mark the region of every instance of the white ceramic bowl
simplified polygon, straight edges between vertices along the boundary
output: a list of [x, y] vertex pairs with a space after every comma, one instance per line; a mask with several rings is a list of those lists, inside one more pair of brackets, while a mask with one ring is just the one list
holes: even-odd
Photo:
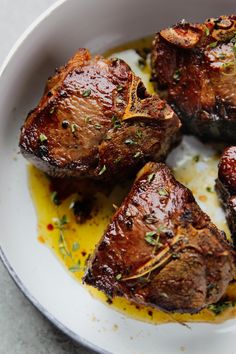
[[[10, 273], [21, 289], [40, 311], [66, 333], [78, 341], [100, 352], [125, 353], [150, 353], [170, 354], [181, 353], [184, 349], [189, 354], [235, 354], [236, 321], [229, 321], [221, 325], [197, 324], [191, 325], [191, 330], [178, 324], [155, 326], [130, 319], [110, 309], [91, 297], [76, 281], [72, 279], [57, 260], [46, 247], [42, 247], [36, 239], [36, 217], [27, 186], [26, 161], [17, 153], [19, 129], [27, 113], [37, 102], [41, 94], [47, 77], [53, 72], [54, 68], [62, 64], [80, 47], [87, 47], [94, 53], [101, 52], [118, 44], [153, 33], [160, 28], [174, 23], [183, 18], [195, 21], [201, 21], [208, 17], [235, 12], [235, 0], [118, 0], [69, 0], [59, 2], [45, 13], [30, 27], [13, 48], [0, 71], [0, 105], [1, 109], [0, 124], [0, 164], [1, 168], [0, 179], [0, 202], [1, 230], [0, 234], [1, 256]], [[112, 330], [114, 324], [118, 325], [118, 331]]]

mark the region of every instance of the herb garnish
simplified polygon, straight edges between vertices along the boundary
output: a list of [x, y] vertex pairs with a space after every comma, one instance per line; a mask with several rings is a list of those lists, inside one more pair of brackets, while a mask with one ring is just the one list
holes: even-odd
[[121, 274], [117, 274], [115, 278], [117, 278], [115, 279], [119, 281], [122, 277], [122, 275]]
[[71, 254], [68, 249], [66, 243], [64, 235], [65, 227], [68, 223], [68, 220], [66, 215], [64, 215], [60, 218], [54, 218], [53, 220], [55, 228], [59, 230], [59, 249], [61, 253], [64, 257], [67, 256], [71, 257]]
[[231, 307], [234, 307], [236, 304], [236, 302], [234, 301], [226, 301], [224, 302], [220, 302], [213, 304], [209, 305], [208, 308], [209, 310], [213, 312], [216, 316], [221, 314], [222, 312]]
[[103, 127], [99, 124], [97, 122], [95, 125], [94, 123], [94, 128], [98, 130], [99, 130]]
[[61, 204], [60, 200], [59, 200], [57, 191], [53, 191], [55, 192], [52, 192], [51, 196], [51, 200], [54, 204], [58, 206], [59, 205]]
[[126, 145], [134, 145], [137, 143], [135, 141], [129, 138], [130, 139], [127, 139], [124, 141]]
[[143, 137], [143, 132], [139, 129], [137, 129], [136, 133], [136, 137], [140, 139]]
[[80, 248], [80, 246], [78, 242], [74, 242], [72, 246], [72, 251], [75, 252]]
[[139, 151], [134, 154], [134, 158], [139, 158], [142, 154], [143, 153]]
[[120, 92], [125, 88], [121, 85], [118, 85], [116, 88], [118, 92]]
[[101, 175], [105, 172], [107, 168], [106, 169], [106, 165], [104, 165], [100, 171], [98, 175], [100, 176]]
[[40, 142], [43, 142], [47, 141], [47, 136], [45, 134], [41, 133], [39, 138]]
[[210, 32], [209, 28], [207, 27], [206, 26], [205, 31], [206, 36], [209, 36]]
[[161, 188], [157, 190], [157, 193], [161, 196], [168, 196], [169, 194], [169, 193], [165, 188]]
[[148, 175], [147, 179], [149, 183], [153, 181], [155, 177], [155, 173], [152, 173]]
[[83, 97], [89, 97], [91, 94], [91, 89], [86, 89], [88, 90], [85, 90], [82, 94]]
[[115, 126], [113, 127], [117, 129], [121, 127], [121, 124], [118, 118], [116, 117], [118, 116], [113, 115], [111, 120], [113, 125]]
[[181, 74], [180, 69], [179, 69], [175, 70], [175, 71], [173, 75], [173, 79], [176, 81], [179, 81], [180, 79]]
[[195, 155], [194, 157], [193, 155], [193, 161], [195, 162], [199, 162], [200, 158], [200, 156], [199, 155]]
[[115, 159], [114, 162], [116, 164], [118, 164], [122, 159], [122, 157], [119, 157]]
[[218, 44], [218, 42], [216, 41], [211, 43], [207, 46], [210, 48], [215, 48]]
[[206, 189], [207, 192], [212, 193], [213, 193], [213, 191], [211, 187], [209, 186], [207, 186]]
[[146, 233], [144, 238], [146, 242], [152, 245], [155, 245], [156, 244], [156, 240], [157, 232], [155, 231], [151, 231], [153, 232], [148, 232]]
[[78, 260], [77, 264], [74, 265], [69, 268], [69, 271], [73, 272], [73, 273], [81, 271], [82, 269], [80, 260]]
[[71, 130], [73, 134], [75, 133], [78, 128], [78, 125], [74, 123], [72, 124], [71, 125]]

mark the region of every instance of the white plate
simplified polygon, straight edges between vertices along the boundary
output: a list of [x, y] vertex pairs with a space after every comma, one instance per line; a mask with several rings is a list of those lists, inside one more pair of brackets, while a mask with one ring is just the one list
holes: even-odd
[[[174, 23], [181, 18], [197, 21], [201, 21], [208, 17], [235, 12], [235, 0], [174, 0], [69, 0], [59, 2], [38, 19], [19, 40], [7, 58], [0, 72], [0, 105], [1, 109], [0, 126], [0, 184], [1, 188], [0, 195], [1, 230], [0, 234], [1, 256], [10, 273], [27, 297], [52, 321], [65, 332], [78, 341], [100, 352], [124, 353], [149, 353], [172, 354], [186, 352], [190, 354], [235, 354], [236, 321], [229, 321], [221, 325], [197, 324], [191, 325], [191, 330], [176, 324], [157, 326], [150, 325], [127, 318], [105, 306], [91, 297], [75, 280], [71, 278], [48, 249], [40, 245], [36, 238], [36, 217], [27, 186], [26, 161], [17, 153], [19, 129], [27, 113], [36, 103], [41, 94], [46, 79], [55, 68], [66, 61], [79, 47], [87, 47], [94, 53], [103, 51], [120, 43], [152, 33], [160, 28]], [[118, 329], [114, 332], [114, 324], [118, 325]]]

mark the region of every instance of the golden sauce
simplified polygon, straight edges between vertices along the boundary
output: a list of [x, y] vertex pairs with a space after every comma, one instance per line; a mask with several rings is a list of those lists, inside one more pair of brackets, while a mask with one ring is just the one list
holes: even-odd
[[[50, 247], [69, 272], [82, 284], [82, 279], [87, 258], [93, 253], [96, 245], [101, 238], [114, 212], [114, 206], [119, 206], [129, 190], [130, 185], [124, 186], [115, 186], [108, 196], [101, 192], [96, 192], [91, 218], [80, 224], [76, 222], [71, 206], [78, 197], [77, 193], [71, 195], [58, 206], [52, 200], [52, 193], [50, 187], [50, 180], [41, 172], [33, 166], [29, 166], [29, 185], [38, 218], [38, 241]], [[173, 152], [176, 156], [175, 162], [172, 166], [176, 178], [192, 190], [201, 207], [210, 215], [215, 224], [229, 235], [228, 229], [216, 195], [214, 191], [214, 180], [217, 175], [217, 156], [213, 154], [207, 157], [203, 155], [196, 155], [196, 151], [188, 151], [188, 158], [182, 161], [177, 158], [178, 152]], [[213, 322], [218, 323], [236, 316], [236, 307], [228, 307], [220, 314], [216, 316], [212, 311], [205, 309], [196, 315], [182, 314], [169, 314], [150, 307], [137, 306], [125, 299], [121, 298], [113, 299], [111, 303], [104, 294], [90, 287], [84, 285], [91, 295], [113, 309], [133, 318], [155, 324], [170, 322]], [[151, 38], [136, 41], [112, 50], [106, 53], [107, 56], [118, 56], [127, 61], [135, 72], [144, 80], [149, 91], [153, 93], [153, 87], [149, 81], [150, 75], [150, 69], [148, 65], [141, 69], [137, 65], [137, 56], [134, 49], [138, 48], [149, 47]], [[236, 301], [236, 284], [231, 284], [227, 291], [228, 300]], [[181, 149], [184, 156], [184, 149], [182, 145], [175, 150]]]

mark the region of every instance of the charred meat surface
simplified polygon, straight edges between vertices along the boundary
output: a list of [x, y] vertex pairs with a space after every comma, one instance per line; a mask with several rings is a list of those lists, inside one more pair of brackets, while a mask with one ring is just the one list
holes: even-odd
[[20, 139], [20, 145], [21, 151], [26, 158], [40, 169], [52, 176], [61, 177], [69, 176], [76, 177], [91, 177], [99, 179], [108, 179], [112, 176], [119, 176], [134, 172], [148, 160], [160, 161], [165, 157], [178, 135], [180, 124], [178, 117], [167, 104], [156, 95], [152, 96], [148, 94], [140, 79], [136, 77], [129, 67], [124, 61], [117, 59], [105, 59], [99, 56], [92, 58], [88, 50], [80, 49], [77, 54], [48, 81], [44, 94], [39, 104], [28, 116], [22, 128]]
[[170, 28], [165, 29], [156, 34], [153, 44], [152, 55], [152, 66], [153, 78], [157, 83], [157, 88], [165, 90], [165, 96], [168, 102], [179, 115], [182, 121], [185, 131], [192, 133], [204, 139], [210, 138], [219, 140], [236, 142], [236, 28], [236, 15], [231, 16], [222, 16], [217, 19], [210, 19], [201, 24], [191, 24], [184, 21]]
[[216, 189], [220, 198], [222, 204], [226, 212], [226, 217], [232, 236], [233, 242], [236, 247], [236, 146], [232, 146], [227, 148], [226, 148], [220, 160], [219, 165], [218, 178], [216, 182]]
[[155, 306], [163, 310], [168, 311], [195, 313], [210, 304], [218, 301], [224, 293], [229, 282], [233, 279], [234, 267], [234, 262], [231, 245], [227, 243], [224, 233], [219, 231], [197, 204], [190, 190], [185, 187], [175, 180], [167, 166], [163, 164], [147, 163], [138, 174], [131, 191], [114, 216], [102, 240], [98, 245], [94, 255], [91, 260], [84, 278], [84, 282], [105, 292], [109, 297], [123, 296], [139, 304]]

